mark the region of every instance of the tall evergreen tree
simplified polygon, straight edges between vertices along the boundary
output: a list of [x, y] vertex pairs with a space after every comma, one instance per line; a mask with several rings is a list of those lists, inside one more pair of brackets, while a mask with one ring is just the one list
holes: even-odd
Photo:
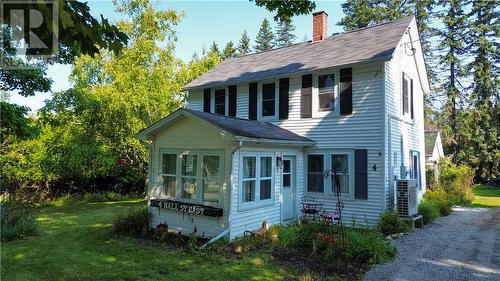
[[459, 89], [460, 83], [459, 79], [461, 75], [460, 71], [462, 67], [461, 60], [464, 52], [463, 35], [465, 32], [465, 27], [464, 23], [465, 17], [463, 10], [464, 0], [441, 0], [437, 3], [445, 9], [438, 14], [438, 18], [442, 20], [444, 27], [438, 31], [440, 42], [437, 49], [439, 53], [439, 64], [443, 66], [440, 70], [444, 73], [444, 81], [441, 86], [445, 99], [445, 103], [441, 113], [442, 125], [443, 132], [446, 146], [450, 148], [450, 152], [455, 155], [460, 151], [459, 142], [459, 129], [457, 119], [458, 106], [461, 96], [461, 92]]
[[218, 47], [217, 43], [214, 40], [212, 44], [213, 45], [211, 45], [209, 50], [209, 54], [212, 53], [216, 54], [220, 56], [221, 54]]
[[293, 33], [294, 29], [295, 31], [295, 26], [293, 25], [291, 21], [279, 21], [278, 24], [276, 34], [277, 32], [276, 45], [278, 47], [282, 47], [287, 46], [293, 44], [296, 39], [296, 37]]
[[352, 30], [362, 28], [380, 23], [386, 21], [390, 21], [395, 20], [411, 13], [411, 6], [407, 5], [406, 0], [381, 0], [377, 1], [363, 0], [348, 0], [341, 5], [343, 12], [345, 15], [337, 25], [344, 27], [345, 30]]
[[255, 41], [256, 44], [255, 44], [254, 48], [256, 52], [260, 52], [272, 49], [274, 46], [274, 40], [275, 38], [268, 20], [265, 18], [262, 23], [259, 31]]
[[235, 51], [234, 46], [232, 41], [229, 41], [226, 45], [222, 53], [222, 58], [225, 59], [233, 57], [236, 55], [236, 49]]
[[246, 31], [246, 29], [243, 33], [241, 38], [237, 47], [238, 55], [243, 55], [247, 54], [251, 52], [250, 47], [250, 39]]
[[471, 91], [470, 102], [473, 107], [472, 116], [474, 123], [471, 133], [469, 146], [473, 151], [471, 159], [467, 154], [464, 160], [472, 160], [471, 164], [478, 168], [477, 174], [482, 177], [491, 177], [498, 174], [500, 162], [500, 141], [499, 128], [500, 120], [499, 93], [500, 77], [499, 73], [500, 67], [500, 55], [498, 47], [498, 37], [500, 34], [500, 28], [498, 23], [500, 16], [500, 12], [498, 6], [494, 1], [486, 1], [474, 0], [472, 3], [472, 8], [468, 16], [469, 19], [466, 40], [467, 53], [468, 57], [473, 57], [473, 61], [467, 65], [468, 72], [472, 74], [473, 80], [469, 88]]

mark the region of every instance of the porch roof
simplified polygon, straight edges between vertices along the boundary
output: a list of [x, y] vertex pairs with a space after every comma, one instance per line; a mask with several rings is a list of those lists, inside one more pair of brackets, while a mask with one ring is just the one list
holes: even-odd
[[181, 108], [163, 119], [138, 133], [139, 139], [148, 139], [160, 130], [180, 116], [183, 116], [207, 123], [217, 128], [234, 137], [234, 140], [239, 141], [262, 142], [282, 144], [284, 143], [305, 146], [311, 146], [315, 144], [313, 140], [299, 135], [271, 123], [263, 121], [251, 120], [228, 116]]

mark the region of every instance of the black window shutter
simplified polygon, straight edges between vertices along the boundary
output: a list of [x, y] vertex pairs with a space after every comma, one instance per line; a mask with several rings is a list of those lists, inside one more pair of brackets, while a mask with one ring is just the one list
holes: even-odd
[[288, 119], [289, 107], [289, 78], [283, 78], [279, 80], [279, 119]]
[[340, 113], [341, 115], [345, 115], [352, 114], [352, 68], [346, 68], [340, 70]]
[[249, 114], [248, 112], [249, 118], [249, 119], [253, 120], [257, 120], [257, 83], [250, 83], [249, 86], [249, 104], [248, 108]]
[[301, 101], [301, 118], [311, 118], [312, 116], [312, 74], [307, 74], [309, 75], [303, 75], [302, 78]]
[[368, 185], [367, 187], [368, 180], [368, 176], [367, 149], [356, 149], [355, 152], [355, 199], [367, 199], [368, 195]]
[[228, 113], [229, 116], [236, 116], [237, 106], [237, 86], [235, 85], [231, 85], [233, 86], [229, 86], [228, 91], [228, 100], [229, 104]]
[[211, 89], [209, 88], [205, 88], [204, 91], [203, 107], [203, 111], [206, 112], [210, 112], [210, 111], [211, 103], [210, 105], [211, 99]]
[[410, 106], [411, 114], [411, 119], [414, 119], [414, 104], [413, 87], [413, 79], [410, 79], [410, 104], [411, 108]]

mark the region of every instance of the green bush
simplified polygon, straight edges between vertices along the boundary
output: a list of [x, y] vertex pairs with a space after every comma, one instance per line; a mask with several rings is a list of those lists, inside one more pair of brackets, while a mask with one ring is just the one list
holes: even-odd
[[83, 203], [82, 198], [81, 196], [75, 195], [65, 195], [56, 199], [51, 202], [50, 203], [51, 206], [58, 207], [70, 206], [73, 205]]
[[431, 223], [434, 219], [438, 217], [440, 213], [437, 204], [433, 201], [425, 199], [422, 199], [418, 207], [418, 211], [423, 217], [424, 223], [426, 224]]
[[474, 175], [474, 170], [468, 166], [462, 165], [454, 165], [447, 161], [444, 160], [440, 162], [440, 169], [439, 186], [448, 194], [448, 198], [453, 204], [464, 205], [469, 205], [472, 201], [474, 197], [472, 190], [472, 187]]
[[147, 208], [142, 208], [138, 210], [129, 211], [129, 213], [124, 215], [120, 215], [114, 218], [113, 223], [113, 233], [117, 235], [129, 235], [135, 237], [142, 237], [146, 236], [149, 232], [149, 214]]
[[438, 189], [433, 191], [428, 191], [424, 194], [424, 198], [429, 201], [432, 201], [436, 206], [441, 216], [447, 216], [451, 214], [452, 210], [453, 202], [449, 199], [449, 195], [442, 189]]
[[384, 263], [394, 258], [397, 252], [394, 246], [393, 246], [387, 241], [382, 238], [380, 234], [376, 231], [364, 229], [349, 229], [346, 233], [346, 241], [348, 259], [357, 263], [371, 265]]
[[23, 205], [16, 201], [8, 200], [3, 199], [0, 203], [1, 223], [1, 242], [9, 241], [23, 238], [37, 234], [37, 229], [36, 214], [34, 209], [26, 205]]
[[392, 211], [388, 211], [384, 213], [381, 216], [377, 225], [377, 228], [382, 234], [387, 235], [398, 233], [407, 232], [409, 229], [408, 224], [401, 218], [397, 212]]

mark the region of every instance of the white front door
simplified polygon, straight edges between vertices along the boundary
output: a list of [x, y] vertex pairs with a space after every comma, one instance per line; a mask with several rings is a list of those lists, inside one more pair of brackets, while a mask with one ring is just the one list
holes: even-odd
[[282, 222], [294, 220], [295, 216], [295, 176], [295, 157], [284, 157], [283, 160], [282, 186], [282, 205], [281, 212]]

